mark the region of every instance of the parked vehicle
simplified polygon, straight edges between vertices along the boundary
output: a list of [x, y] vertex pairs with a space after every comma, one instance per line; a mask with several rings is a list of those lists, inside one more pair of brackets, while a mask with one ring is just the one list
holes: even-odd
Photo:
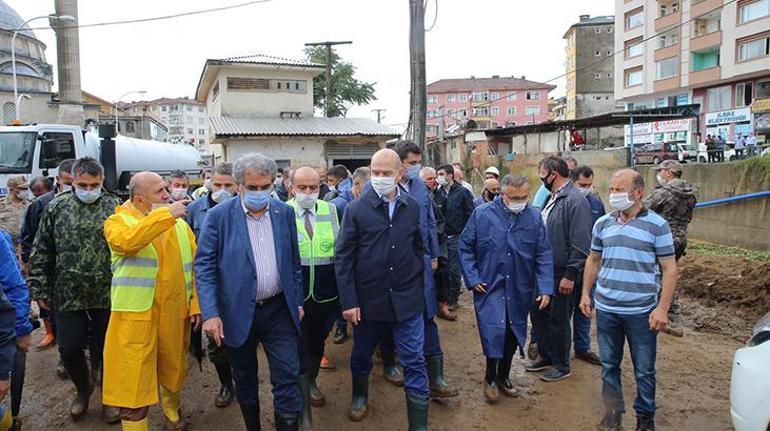
[[[708, 163], [708, 154], [707, 147], [705, 143], [698, 143], [698, 155], [697, 160], [701, 163]], [[726, 161], [733, 161], [737, 160], [735, 151], [733, 147], [734, 144], [732, 142], [728, 142], [724, 149], [725, 154], [724, 159]]]
[[201, 155], [193, 146], [137, 139], [120, 136], [115, 137], [110, 145], [103, 145], [104, 142], [95, 131], [87, 131], [75, 126], [50, 124], [36, 125], [6, 126], [0, 127], [0, 196], [7, 195], [7, 181], [10, 176], [24, 175], [30, 178], [38, 176], [54, 177], [57, 173], [58, 164], [65, 159], [89, 156], [101, 161], [105, 165], [107, 179], [113, 179], [104, 183], [114, 185], [116, 193], [125, 194], [131, 174], [140, 171], [151, 171], [164, 175], [176, 170], [182, 170], [191, 175], [198, 176], [202, 169]]
[[635, 164], [647, 164], [651, 163], [656, 165], [665, 160], [679, 160], [679, 149], [676, 143], [651, 143], [643, 146], [635, 152], [634, 156]]
[[696, 145], [691, 144], [677, 143], [678, 151], [678, 160], [683, 163], [691, 161], [693, 162], [697, 161], [698, 157], [698, 151]]
[[733, 425], [736, 431], [770, 431], [770, 312], [755, 325], [753, 333], [746, 346], [736, 351], [734, 356], [730, 390], [731, 414]]

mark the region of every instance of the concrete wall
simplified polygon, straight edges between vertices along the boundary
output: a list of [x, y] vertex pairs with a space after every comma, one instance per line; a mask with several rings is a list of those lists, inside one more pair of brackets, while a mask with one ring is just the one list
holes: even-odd
[[[314, 111], [313, 100], [313, 77], [321, 70], [308, 70], [288, 68], [266, 68], [262, 69], [243, 67], [234, 67], [232, 68], [223, 68], [217, 78], [220, 85], [220, 91], [221, 115], [226, 116], [277, 117], [282, 112], [301, 112], [306, 117], [312, 117]], [[306, 81], [306, 91], [302, 93], [274, 90], [228, 90], [227, 85], [227, 77], [244, 78], [252, 78], [276, 80], [301, 80]]]
[[[732, 245], [760, 250], [770, 250], [770, 198], [758, 198], [713, 207], [697, 208], [688, 231], [688, 237], [726, 245]], [[721, 198], [762, 191], [770, 190], [770, 157], [739, 162], [710, 165], [704, 164], [684, 165], [683, 178], [699, 188], [698, 201], [703, 202]], [[656, 174], [649, 166], [638, 169], [643, 173], [648, 184], [654, 184]]]

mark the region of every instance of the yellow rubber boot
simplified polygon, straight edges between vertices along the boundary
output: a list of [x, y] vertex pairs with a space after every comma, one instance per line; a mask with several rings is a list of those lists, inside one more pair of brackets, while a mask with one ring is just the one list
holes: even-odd
[[0, 431], [8, 431], [13, 425], [13, 421], [11, 412], [7, 409], [0, 405], [0, 412], [2, 412], [2, 416], [0, 416]]
[[161, 387], [160, 393], [161, 395], [161, 402], [162, 410], [165, 416], [170, 422], [177, 423], [180, 419], [179, 413], [180, 405], [180, 392], [175, 393], [162, 386]]
[[122, 427], [122, 431], [149, 431], [148, 419], [146, 416], [144, 419], [135, 422], [133, 421], [121, 420]]

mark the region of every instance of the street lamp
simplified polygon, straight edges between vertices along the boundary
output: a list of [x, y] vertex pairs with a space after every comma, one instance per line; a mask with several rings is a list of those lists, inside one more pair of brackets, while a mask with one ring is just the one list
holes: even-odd
[[118, 115], [118, 107], [121, 100], [125, 97], [129, 95], [136, 94], [142, 94], [142, 95], [147, 93], [147, 91], [143, 90], [136, 90], [134, 91], [130, 91], [122, 95], [116, 100], [115, 105], [115, 128], [116, 134], [117, 134], [119, 130]]
[[[22, 30], [26, 25], [32, 21], [46, 18], [50, 21], [69, 22], [76, 22], [77, 20], [73, 16], [67, 15], [63, 15], [59, 16], [52, 14], [50, 15], [34, 17], [26, 21], [16, 28], [13, 34], [11, 46], [13, 82], [14, 92], [14, 101], [18, 101], [19, 97], [18, 93], [17, 74], [15, 52], [15, 42], [18, 32]], [[15, 121], [18, 121], [20, 117], [19, 103], [16, 103], [15, 110]]]

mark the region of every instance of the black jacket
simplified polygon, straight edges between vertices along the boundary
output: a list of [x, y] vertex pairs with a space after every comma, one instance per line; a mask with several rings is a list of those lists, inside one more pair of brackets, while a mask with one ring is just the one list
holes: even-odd
[[361, 318], [368, 321], [391, 322], [400, 322], [422, 313], [425, 309], [423, 273], [424, 268], [423, 257], [425, 253], [419, 222], [420, 212], [419, 204], [406, 193], [401, 193], [392, 221], [388, 214], [388, 203], [383, 201], [370, 187], [359, 199], [355, 200], [346, 208], [336, 245], [334, 263], [342, 310], [361, 307]]
[[21, 252], [22, 260], [28, 263], [31, 252], [32, 245], [42, 217], [43, 211], [46, 205], [53, 200], [56, 192], [52, 191], [44, 194], [34, 199], [27, 209], [24, 218], [20, 234]]
[[555, 201], [546, 222], [548, 236], [552, 247], [554, 263], [554, 275], [557, 280], [563, 278], [574, 281], [579, 277], [583, 269], [587, 257], [590, 251], [592, 220], [592, 212], [587, 200], [570, 180], [555, 196], [550, 196], [543, 207], [543, 211], [550, 206], [552, 199]]
[[459, 235], [463, 230], [475, 207], [473, 195], [459, 183], [454, 182], [450, 188], [448, 194], [441, 185], [434, 193], [434, 200], [445, 221], [444, 233], [449, 236]]

